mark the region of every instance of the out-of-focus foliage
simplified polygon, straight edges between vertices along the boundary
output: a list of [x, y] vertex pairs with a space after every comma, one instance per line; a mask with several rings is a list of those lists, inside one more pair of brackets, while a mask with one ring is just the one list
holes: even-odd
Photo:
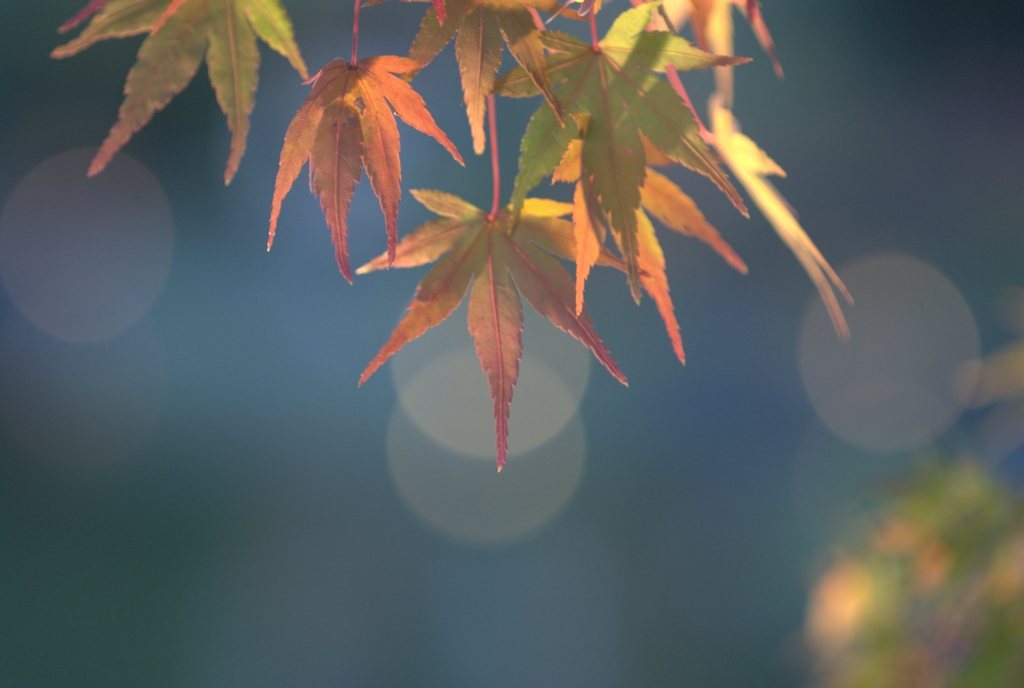
[[924, 468], [879, 506], [874, 524], [855, 544], [838, 553], [811, 593], [805, 631], [806, 639], [817, 660], [816, 685], [829, 688], [1009, 688], [1024, 685], [1024, 502], [1006, 487], [995, 482], [987, 470], [974, 463], [949, 461]]

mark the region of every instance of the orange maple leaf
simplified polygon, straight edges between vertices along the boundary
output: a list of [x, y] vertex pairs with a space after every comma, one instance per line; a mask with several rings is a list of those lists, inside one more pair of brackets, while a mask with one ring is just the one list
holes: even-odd
[[[503, 467], [506, 458], [509, 414], [513, 391], [517, 381], [522, 350], [522, 293], [537, 312], [588, 347], [616, 379], [625, 384], [627, 380], [598, 336], [586, 311], [575, 312], [572, 279], [555, 256], [572, 258], [574, 253], [572, 224], [559, 218], [572, 210], [571, 205], [540, 199], [526, 199], [519, 217], [509, 206], [492, 216], [456, 196], [441, 191], [412, 190], [418, 200], [441, 217], [425, 224], [403, 238], [392, 264], [396, 267], [414, 267], [438, 261], [421, 281], [406, 314], [383, 347], [361, 375], [360, 385], [408, 342], [447, 319], [469, 291], [468, 324], [481, 365], [488, 378], [494, 413], [498, 471]], [[357, 270], [360, 274], [388, 267], [391, 263], [384, 254]], [[625, 267], [605, 251], [602, 263]]]
[[397, 216], [401, 193], [400, 140], [393, 109], [403, 121], [440, 142], [460, 164], [464, 164], [460, 154], [429, 113], [421, 96], [398, 76], [418, 69], [423, 65], [407, 58], [392, 56], [365, 58], [353, 64], [340, 59], [333, 60], [311, 79], [312, 90], [289, 126], [284, 140], [272, 203], [268, 250], [273, 243], [282, 202], [308, 159], [311, 167], [312, 191], [319, 199], [332, 235], [339, 270], [351, 282], [347, 243], [347, 216], [354, 189], [364, 166], [384, 214], [388, 239], [388, 262], [393, 261], [397, 244]]
[[[636, 210], [638, 230], [638, 257], [641, 285], [655, 301], [677, 358], [685, 365], [685, 356], [680, 330], [669, 291], [664, 255], [653, 226], [645, 211], [649, 212], [666, 227], [679, 233], [697, 238], [710, 246], [730, 265], [745, 275], [748, 267], [703, 215], [694, 202], [669, 179], [652, 169], [649, 165], [672, 165], [673, 161], [643, 137], [647, 166], [643, 184], [640, 189], [641, 207]], [[572, 215], [574, 230], [575, 252], [570, 255], [576, 261], [576, 311], [581, 314], [584, 304], [584, 285], [592, 267], [600, 263], [615, 265], [603, 257], [608, 217], [601, 207], [588, 177], [582, 174], [583, 139], [573, 139], [552, 177], [553, 181], [576, 183]], [[612, 232], [621, 254], [623, 248], [621, 237]], [[581, 131], [586, 129], [585, 119], [575, 116]]]

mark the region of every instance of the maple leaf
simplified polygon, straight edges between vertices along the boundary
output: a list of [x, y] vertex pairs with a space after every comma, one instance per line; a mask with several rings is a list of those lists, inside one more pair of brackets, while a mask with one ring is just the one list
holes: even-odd
[[232, 134], [230, 152], [225, 171], [225, 183], [231, 182], [243, 154], [258, 78], [259, 55], [257, 36], [286, 58], [303, 78], [307, 78], [307, 70], [294, 39], [291, 22], [278, 0], [111, 0], [107, 2], [92, 2], [61, 28], [70, 28], [98, 9], [89, 24], [77, 38], [53, 50], [51, 57], [62, 58], [72, 56], [101, 40], [150, 33], [139, 50], [136, 64], [129, 71], [118, 119], [90, 165], [88, 176], [98, 175], [131, 137], [192, 80], [205, 56], [211, 82]]
[[[732, 65], [715, 68], [716, 91], [708, 102], [713, 132], [705, 132], [705, 136], [749, 194], [759, 209], [801, 263], [817, 288], [841, 339], [849, 338], [849, 330], [832, 287], [836, 288], [851, 305], [853, 300], [846, 288], [797, 220], [795, 213], [779, 192], [765, 177], [773, 175], [785, 177], [785, 171], [754, 142], [740, 132], [730, 108], [733, 98]], [[771, 37], [760, 14], [758, 0], [663, 0], [664, 17], [655, 17], [648, 29], [665, 28], [665, 18], [678, 31], [687, 20], [692, 21], [695, 37], [717, 54], [729, 55], [733, 53], [732, 5], [743, 8], [762, 46], [770, 56], [780, 78], [782, 73]], [[677, 89], [684, 94], [681, 83], [676, 82]]]
[[[766, 177], [773, 175], [785, 177], [785, 172], [753, 141], [741, 133], [730, 108], [733, 97], [732, 66], [726, 65], [716, 70], [716, 90], [709, 102], [713, 146], [749, 194], [756, 205], [797, 258], [815, 285], [829, 313], [836, 331], [843, 340], [849, 337], [849, 330], [833, 288], [837, 289], [851, 305], [853, 300], [846, 287], [799, 223], [791, 207]], [[686, 2], [691, 4], [696, 31], [715, 53], [732, 55], [733, 42], [732, 5], [736, 4], [745, 7], [763, 45], [775, 62], [773, 45], [760, 20], [756, 0], [671, 0], [676, 4]], [[776, 69], [781, 77], [781, 66]]]
[[759, 209], [797, 258], [815, 285], [829, 313], [836, 331], [843, 340], [849, 338], [849, 330], [832, 286], [839, 290], [849, 304], [853, 304], [852, 297], [841, 280], [799, 223], [789, 205], [773, 185], [766, 179], [767, 175], [785, 176], [785, 172], [751, 140], [739, 131], [730, 111], [713, 98], [710, 105], [712, 128], [716, 147], [729, 167], [744, 186]]
[[[546, 100], [532, 117], [521, 144], [520, 166], [513, 195], [513, 208], [518, 208], [528, 191], [554, 170], [573, 138], [582, 138], [582, 170], [592, 184], [613, 230], [622, 245], [630, 291], [639, 303], [641, 284], [637, 215], [645, 172], [645, 155], [641, 133], [670, 158], [710, 177], [745, 215], [747, 208], [701, 137], [692, 113], [677, 93], [658, 75], [670, 65], [683, 70], [743, 63], [748, 59], [712, 55], [667, 32], [644, 32], [657, 4], [646, 4], [622, 13], [597, 47], [560, 32], [544, 32], [541, 39], [552, 54], [547, 57], [548, 70], [554, 80], [567, 82], [556, 91], [568, 114], [589, 116], [585, 135], [571, 116], [562, 125]], [[503, 95], [519, 97], [537, 94], [537, 88], [521, 68], [515, 68], [501, 78], [494, 90]]]
[[363, 59], [353, 64], [340, 59], [333, 60], [312, 79], [312, 90], [289, 126], [284, 139], [272, 202], [268, 250], [273, 243], [282, 202], [308, 159], [310, 165], [312, 190], [319, 199], [332, 235], [339, 270], [351, 282], [347, 243], [347, 216], [355, 185], [359, 180], [364, 166], [385, 217], [389, 260], [394, 258], [397, 242], [397, 217], [401, 193], [400, 142], [397, 124], [391, 108], [410, 126], [437, 139], [461, 165], [463, 160], [455, 147], [435, 122], [418, 93], [406, 82], [396, 76], [421, 67], [418, 63], [403, 57], [380, 56]]
[[[664, 14], [677, 32], [688, 19], [692, 22], [694, 38], [702, 48], [709, 49], [707, 37], [710, 24], [712, 33], [718, 30], [721, 20], [721, 12], [728, 12], [732, 4], [742, 9], [762, 49], [769, 55], [776, 73], [781, 79], [783, 71], [777, 55], [774, 43], [760, 10], [760, 0], [662, 0]], [[731, 48], [727, 53], [721, 54], [732, 54]]]
[[[625, 377], [598, 336], [586, 311], [577, 314], [573, 305], [573, 280], [555, 256], [573, 258], [572, 226], [560, 217], [572, 211], [570, 205], [541, 199], [527, 199], [520, 213], [513, 213], [511, 207], [500, 210], [493, 217], [458, 197], [441, 191], [412, 190], [418, 200], [441, 217], [428, 222], [407, 235], [398, 246], [393, 267], [413, 267], [438, 261], [420, 283], [410, 307], [388, 340], [360, 377], [360, 386], [404, 344], [444, 321], [469, 292], [468, 327], [483, 369], [487, 376], [494, 412], [498, 471], [504, 466], [507, 451], [508, 419], [522, 351], [522, 294], [536, 311], [586, 345], [615, 378], [626, 385]], [[384, 254], [356, 270], [360, 274], [388, 267], [389, 257]], [[607, 263], [615, 264], [614, 257], [606, 255]]]
[[[784, 76], [774, 43], [760, 10], [760, 2], [756, 0], [662, 0], [662, 12], [653, 17], [652, 29], [678, 31], [689, 21], [691, 25], [695, 41], [702, 48], [718, 54], [733, 54], [731, 36], [727, 45], [709, 45], [708, 34], [719, 34], [724, 21], [729, 22], [731, 32], [731, 19], [725, 16], [729, 14], [733, 5], [742, 9], [761, 47], [770, 57], [776, 74], [780, 79]], [[720, 91], [732, 92], [731, 70], [717, 69], [716, 76]], [[636, 5], [647, 0], [630, 0]]]
[[[641, 271], [641, 285], [654, 300], [678, 359], [685, 365], [685, 358], [679, 324], [676, 318], [665, 271], [664, 255], [653, 226], [645, 210], [652, 214], [668, 228], [685, 235], [696, 237], [709, 245], [734, 268], [743, 274], [747, 273], [747, 266], [706, 219], [692, 200], [668, 178], [648, 167], [641, 190], [641, 208], [637, 208], [638, 246], [638, 261]], [[587, 177], [582, 175], [582, 139], [573, 139], [553, 175], [553, 181], [576, 182], [573, 207], [576, 272], [576, 313], [582, 311], [584, 285], [591, 268], [599, 259], [599, 253], [605, 241], [605, 215], [597, 203]], [[647, 162], [664, 164], [673, 162], [643, 139]], [[583, 118], [577, 117], [576, 121], [582, 131], [586, 128]], [[621, 252], [622, 244], [619, 235], [613, 234]]]
[[58, 29], [58, 33], [64, 33], [76, 27], [100, 10], [106, 5], [109, 0], [90, 0], [83, 8], [72, 17], [63, 23]]
[[[435, 0], [434, 5], [428, 9], [409, 52], [409, 58], [426, 65], [455, 37], [455, 48], [475, 153], [479, 155], [484, 152], [486, 141], [484, 126], [487, 96], [491, 93], [502, 58], [503, 39], [512, 55], [525, 70], [534, 85], [545, 95], [560, 121], [563, 115], [561, 106], [553, 94], [551, 79], [548, 75], [541, 35], [530, 13], [530, 7], [579, 19], [580, 15], [574, 11], [565, 12], [556, 0]], [[371, 0], [367, 4], [376, 4], [385, 0]], [[438, 6], [446, 8], [444, 12], [437, 12]]]

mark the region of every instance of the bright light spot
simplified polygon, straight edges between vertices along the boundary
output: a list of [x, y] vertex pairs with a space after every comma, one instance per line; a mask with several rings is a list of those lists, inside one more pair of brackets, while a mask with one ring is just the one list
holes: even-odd
[[79, 148], [56, 155], [34, 168], [13, 190], [0, 217], [0, 275], [14, 303], [34, 324], [59, 339], [78, 342], [94, 342], [112, 338], [138, 321], [153, 303], [163, 288], [171, 263], [174, 240], [171, 211], [159, 181], [145, 166], [120, 153], [102, 174], [89, 180], [85, 172], [96, 149]]
[[831, 566], [811, 592], [805, 631], [806, 638], [819, 655], [831, 656], [842, 649], [855, 635], [868, 612], [874, 595], [874, 585], [869, 571], [854, 561], [841, 559]]
[[56, 464], [78, 468], [97, 468], [131, 456], [139, 451], [150, 437], [162, 413], [167, 385], [162, 346], [153, 336], [134, 331], [111, 342], [97, 345], [69, 345], [56, 342], [20, 320], [8, 319], [0, 331], [0, 417], [26, 445]]
[[[464, 304], [441, 325], [408, 345], [393, 358], [393, 375], [403, 409], [419, 429], [440, 445], [464, 454], [493, 460], [496, 454], [492, 408], [487, 382], [467, 331]], [[524, 352], [520, 367], [520, 377], [514, 393], [509, 425], [509, 456], [533, 450], [553, 438], [576, 413], [589, 377], [590, 354], [578, 341], [556, 328], [529, 308], [524, 307]]]
[[979, 358], [979, 335], [971, 311], [958, 291], [943, 275], [923, 262], [897, 253], [867, 258], [842, 271], [841, 276], [856, 300], [856, 306], [848, 311], [852, 339], [848, 343], [837, 340], [823, 306], [815, 299], [805, 317], [800, 345], [800, 365], [805, 388], [817, 413], [830, 429], [846, 440], [874, 451], [891, 452], [922, 446], [951, 426], [958, 416], [957, 396], [963, 394], [964, 380], [956, 381], [961, 389], [954, 393], [954, 378], [965, 362]]
[[483, 461], [458, 455], [435, 445], [420, 433], [401, 407], [397, 404], [391, 420], [387, 441], [388, 464], [396, 487], [412, 511], [433, 528], [456, 539], [480, 543], [500, 541], [523, 536], [543, 526], [561, 510], [573, 493], [582, 473], [585, 449], [584, 431], [578, 416], [573, 416], [569, 423], [549, 442], [542, 447], [510, 457], [502, 473], [498, 475], [494, 461]]

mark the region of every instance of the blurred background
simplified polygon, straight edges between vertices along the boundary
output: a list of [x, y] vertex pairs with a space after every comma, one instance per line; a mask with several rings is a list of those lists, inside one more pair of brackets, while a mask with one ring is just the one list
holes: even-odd
[[[737, 17], [736, 52], [755, 61], [736, 70], [736, 115], [749, 135], [789, 173], [778, 185], [858, 301], [847, 313], [854, 338], [839, 344], [805, 273], [760, 216], [745, 221], [706, 179], [682, 170], [671, 173], [751, 268], [739, 276], [702, 244], [665, 233], [662, 241], [689, 364], [678, 365], [650, 298], [635, 307], [620, 273], [598, 272], [588, 281], [589, 312], [631, 384], [622, 388], [572, 339], [528, 313], [522, 379], [513, 404], [509, 464], [496, 476], [486, 384], [465, 332], [465, 307], [357, 389], [357, 378], [402, 315], [424, 270], [377, 272], [347, 284], [338, 272], [319, 204], [299, 183], [285, 202], [274, 250], [264, 250], [270, 201], [283, 133], [309, 88], [265, 45], [247, 152], [231, 187], [222, 184], [229, 134], [204, 72], [139, 134], [101, 177], [85, 180], [87, 162], [113, 122], [140, 38], [104, 42], [69, 60], [49, 60], [58, 27], [82, 1], [3, 2], [0, 58], [0, 686], [668, 686], [779, 688], [806, 684], [808, 657], [802, 638], [809, 591], [841, 539], [863, 519], [863, 497], [936, 446], [973, 453], [1011, 477], [1019, 461], [1012, 414], [1001, 426], [984, 410], [964, 409], [978, 379], [977, 361], [1015, 340], [1015, 288], [1024, 287], [1024, 11], [1015, 3], [767, 1], [762, 8], [787, 77], [779, 82], [744, 22]], [[473, 157], [451, 46], [413, 82], [468, 163], [463, 170], [430, 138], [401, 125], [404, 188], [443, 188], [485, 208], [490, 199], [489, 159]], [[351, 3], [303, 0], [286, 3], [311, 72], [351, 50]], [[424, 10], [421, 4], [390, 3], [363, 11], [360, 54], [405, 54]], [[384, 218], [364, 179], [350, 213], [352, 263], [358, 265], [385, 250]], [[504, 194], [511, 192], [520, 135], [538, 100], [498, 100]], [[431, 217], [406, 193], [400, 212], [400, 234]], [[712, 86], [710, 74], [682, 75], [700, 112]], [[614, 0], [599, 17], [605, 27], [627, 3]]]

